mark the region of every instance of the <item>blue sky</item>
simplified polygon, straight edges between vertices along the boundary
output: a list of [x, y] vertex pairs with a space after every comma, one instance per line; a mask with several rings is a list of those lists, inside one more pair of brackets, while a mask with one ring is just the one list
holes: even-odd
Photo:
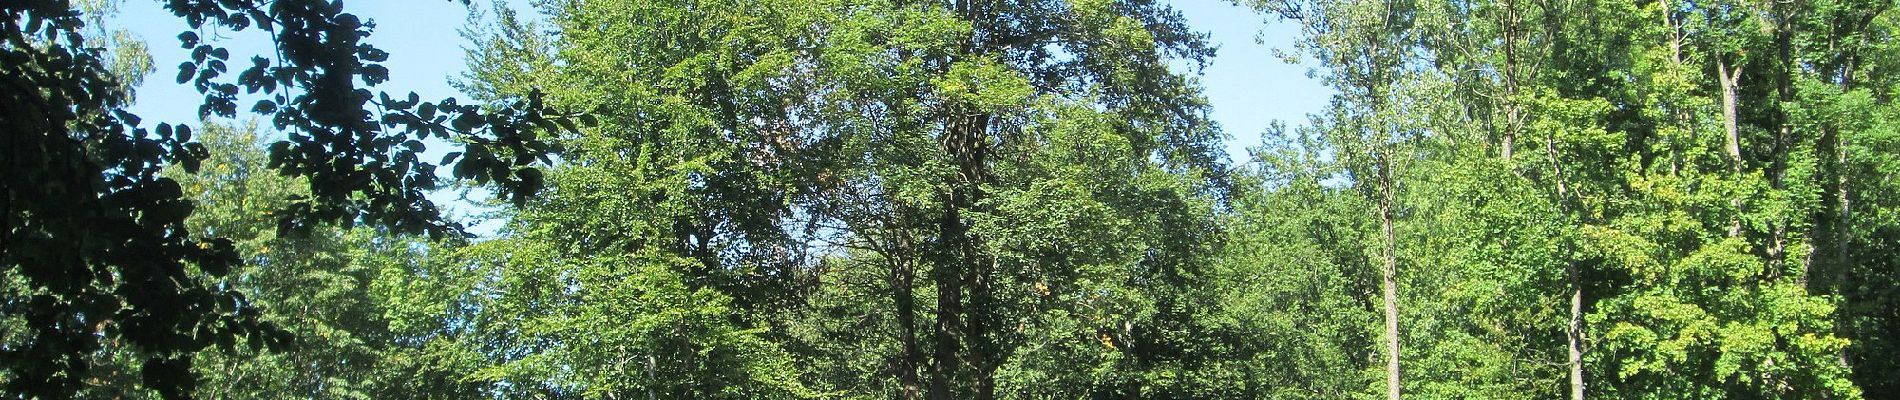
[[[457, 31], [466, 24], [472, 10], [488, 12], [488, 1], [476, 1], [472, 7], [448, 0], [360, 0], [346, 2], [345, 10], [378, 24], [368, 42], [391, 54], [384, 64], [390, 71], [390, 81], [375, 88], [396, 97], [413, 91], [429, 102], [449, 97], [466, 97], [449, 85], [449, 80], [465, 71], [464, 40]], [[188, 28], [184, 21], [173, 16], [157, 1], [129, 0], [120, 6], [120, 15], [111, 22], [116, 27], [130, 30], [149, 44], [156, 70], [137, 90], [138, 102], [130, 109], [147, 121], [196, 124], [201, 95], [187, 85], [175, 84], [178, 65], [188, 59], [189, 51], [178, 47], [177, 34]], [[472, 222], [485, 222], [471, 227], [472, 232], [484, 235], [496, 232], [500, 222], [475, 218], [483, 209], [460, 199], [460, 191], [444, 190], [429, 197], [451, 214]], [[267, 39], [253, 31], [235, 33], [214, 31], [200, 33], [206, 37], [223, 37], [216, 43], [230, 49], [233, 60], [243, 60], [254, 54], [268, 55]], [[261, 97], [241, 97], [239, 103], [239, 122], [255, 118], [247, 112], [250, 104]], [[423, 160], [439, 160], [448, 146], [431, 145]], [[248, 61], [237, 61], [232, 65], [248, 65]], [[480, 192], [470, 197], [481, 198]]]
[[1308, 78], [1308, 71], [1314, 66], [1290, 64], [1273, 55], [1273, 49], [1291, 50], [1299, 32], [1294, 23], [1285, 22], [1221, 0], [1186, 0], [1172, 2], [1186, 17], [1193, 28], [1209, 34], [1210, 41], [1219, 46], [1216, 58], [1204, 71], [1201, 81], [1212, 108], [1212, 117], [1230, 137], [1227, 143], [1229, 156], [1237, 163], [1246, 161], [1246, 148], [1260, 145], [1262, 132], [1274, 121], [1280, 121], [1291, 127], [1302, 125], [1307, 121], [1306, 115], [1321, 112], [1334, 91], [1315, 78]]
[[[465, 71], [462, 47], [464, 43], [457, 30], [465, 24], [470, 8], [453, 1], [437, 0], [357, 1], [346, 2], [346, 10], [379, 23], [369, 42], [391, 54], [385, 65], [390, 69], [391, 81], [377, 88], [395, 95], [415, 91], [427, 100], [460, 95], [447, 84], [449, 78]], [[188, 86], [175, 84], [178, 65], [188, 59], [188, 51], [178, 48], [177, 33], [189, 28], [185, 23], [162, 9], [159, 1], [131, 0], [121, 6], [121, 15], [113, 23], [142, 37], [151, 48], [156, 70], [138, 90], [139, 101], [132, 110], [146, 119], [171, 122], [195, 122], [196, 107], [201, 97]], [[205, 35], [220, 34], [224, 39], [217, 43], [231, 49], [234, 65], [248, 65], [247, 56], [267, 51], [265, 38], [252, 31], [235, 33], [215, 31]], [[241, 102], [240, 110], [247, 110], [248, 102]]]
[[[1171, 3], [1183, 12], [1193, 28], [1207, 33], [1220, 50], [1200, 78], [1212, 106], [1212, 116], [1230, 137], [1227, 151], [1236, 163], [1246, 161], [1245, 149], [1261, 143], [1260, 134], [1275, 120], [1285, 122], [1290, 127], [1305, 123], [1306, 115], [1320, 111], [1333, 91], [1308, 75], [1309, 65], [1291, 65], [1273, 55], [1272, 48], [1290, 49], [1298, 31], [1294, 26], [1220, 0], [1179, 0]], [[467, 42], [458, 35], [472, 9], [452, 0], [360, 0], [347, 2], [345, 10], [379, 23], [368, 41], [391, 54], [386, 64], [392, 79], [377, 89], [394, 94], [417, 93], [426, 100], [462, 95], [447, 83], [465, 70], [463, 49]], [[187, 86], [175, 84], [176, 66], [188, 58], [188, 51], [178, 48], [175, 35], [187, 28], [183, 21], [169, 15], [157, 1], [131, 0], [121, 6], [121, 14], [110, 23], [131, 30], [150, 44], [156, 70], [138, 90], [139, 101], [131, 110], [150, 122], [195, 123], [200, 96]], [[220, 44], [230, 48], [236, 61], [266, 50], [264, 38], [249, 31], [240, 33], [222, 32]], [[453, 194], [443, 193], [436, 200], [464, 212], [472, 211], [466, 206], [454, 207]], [[475, 1], [474, 9], [486, 11], [485, 1]], [[247, 109], [250, 101], [240, 101], [240, 110]], [[220, 33], [211, 31], [203, 36], [216, 37]]]

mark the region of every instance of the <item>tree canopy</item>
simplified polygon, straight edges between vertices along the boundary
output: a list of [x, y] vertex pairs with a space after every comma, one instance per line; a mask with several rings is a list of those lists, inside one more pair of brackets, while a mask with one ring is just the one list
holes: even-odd
[[[109, 342], [138, 350], [145, 384], [168, 397], [185, 397], [193, 389], [189, 353], [213, 345], [229, 348], [240, 339], [255, 346], [277, 347], [288, 340], [284, 331], [264, 321], [244, 295], [204, 279], [226, 275], [242, 261], [231, 238], [195, 235], [185, 225], [194, 208], [178, 181], [161, 173], [166, 167], [195, 172], [209, 155], [188, 124], [148, 124], [125, 109], [130, 99], [128, 79], [137, 80], [144, 68], [114, 68], [114, 54], [89, 40], [85, 13], [69, 0], [12, 1], [0, 6], [4, 80], [5, 175], [0, 213], [5, 215], [2, 262], [9, 274], [0, 306], [7, 316], [0, 362], [5, 368], [4, 393], [24, 397], [67, 397], [81, 389], [92, 363], [85, 357]], [[546, 162], [547, 144], [530, 133], [569, 120], [549, 114], [536, 94], [500, 108], [458, 104], [453, 98], [433, 103], [373, 94], [368, 89], [388, 79], [383, 52], [364, 42], [371, 28], [332, 1], [169, 1], [165, 7], [188, 26], [176, 39], [192, 52], [191, 61], [179, 66], [177, 80], [205, 94], [200, 116], [235, 117], [238, 90], [268, 94], [249, 109], [290, 134], [271, 146], [269, 168], [306, 179], [308, 190], [278, 211], [281, 231], [304, 231], [322, 222], [373, 223], [400, 232], [443, 236], [458, 232], [424, 195], [438, 186], [434, 164], [417, 159], [426, 137], [458, 141], [469, 150], [454, 165], [456, 178], [495, 184], [500, 194], [521, 199], [541, 188], [540, 172], [531, 165]], [[257, 55], [232, 76], [230, 51], [202, 39], [195, 31], [210, 26], [271, 36], [276, 54]]]
[[[1298, 29], [1286, 53], [1335, 91], [1320, 113], [1273, 125], [1243, 159], [1228, 160], [1224, 133], [1198, 78], [1217, 47], [1169, 2], [1152, 0], [565, 0], [465, 5], [485, 11], [465, 30], [467, 71], [454, 79], [466, 100], [382, 93], [388, 54], [368, 43], [375, 26], [332, 0], [168, 1], [188, 63], [154, 68], [147, 45], [115, 31], [98, 14], [113, 1], [6, 2], [0, 58], [1, 191], [0, 398], [879, 398], [922, 399], [1161, 398], [1884, 398], [1900, 396], [1899, 198], [1900, 140], [1895, 2], [1858, 0], [1747, 2], [1484, 0], [1242, 0], [1231, 9]], [[152, 71], [203, 94], [198, 121], [147, 123], [126, 110]], [[240, 68], [207, 30], [269, 37], [270, 49]], [[430, 196], [456, 187], [493, 194], [463, 198], [496, 210], [467, 220], [446, 216]], [[494, 222], [495, 233], [469, 235], [466, 222]], [[438, 162], [421, 154], [440, 145], [454, 148]]]

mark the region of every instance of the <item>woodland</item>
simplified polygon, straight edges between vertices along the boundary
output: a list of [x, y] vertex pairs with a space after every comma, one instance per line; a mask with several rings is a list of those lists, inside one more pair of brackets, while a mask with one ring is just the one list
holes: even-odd
[[[1900, 16], [1894, 0], [1236, 0], [1232, 9], [1299, 32], [1284, 55], [1336, 90], [1322, 112], [1274, 126], [1239, 159], [1222, 141], [1262, 133], [1222, 131], [1197, 76], [1218, 50], [1166, 0], [536, 0], [521, 8], [460, 1], [493, 14], [472, 30], [457, 99], [380, 91], [391, 76], [372, 23], [335, 0], [159, 0], [185, 31], [150, 43], [128, 38], [98, 16], [117, 0], [7, 0], [0, 11], [0, 398], [37, 399], [1151, 399], [1900, 399]], [[134, 101], [192, 101], [202, 121], [145, 121], [128, 109]], [[133, 89], [146, 79], [193, 88], [202, 98], [137, 100]], [[458, 218], [431, 195], [456, 190], [494, 211]], [[224, 37], [267, 37], [269, 52], [233, 55]], [[184, 65], [152, 65], [150, 47], [190, 51]]]

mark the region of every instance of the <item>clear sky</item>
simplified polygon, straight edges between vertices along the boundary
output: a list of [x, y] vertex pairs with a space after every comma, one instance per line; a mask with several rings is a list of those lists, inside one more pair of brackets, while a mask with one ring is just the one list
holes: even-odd
[[[1200, 79], [1212, 105], [1212, 116], [1230, 137], [1227, 151], [1236, 163], [1246, 162], [1245, 149], [1261, 143], [1260, 135], [1272, 121], [1284, 121], [1290, 127], [1305, 123], [1307, 114], [1319, 112], [1333, 91], [1308, 75], [1309, 65], [1291, 65], [1272, 55], [1272, 48], [1290, 49], [1298, 31], [1291, 25], [1222, 0], [1177, 0], [1170, 2], [1184, 13], [1193, 28], [1207, 33], [1220, 50]], [[462, 95], [447, 84], [466, 69], [462, 48], [468, 44], [458, 33], [470, 16], [471, 7], [447, 0], [357, 0], [346, 2], [346, 10], [378, 24], [368, 41], [391, 54], [386, 63], [392, 79], [377, 89], [396, 95], [414, 91], [426, 100]], [[162, 9], [159, 1], [128, 0], [121, 7], [121, 14], [110, 23], [133, 31], [148, 43], [157, 69], [138, 90], [139, 101], [131, 110], [149, 122], [196, 123], [196, 109], [202, 97], [187, 86], [174, 83], [178, 65], [186, 60], [189, 52], [179, 48], [175, 36], [187, 26]], [[238, 33], [223, 32], [221, 44], [231, 49], [235, 65], [246, 65], [248, 56], [266, 50], [264, 39], [253, 31]], [[435, 195], [437, 202], [468, 213], [470, 207], [454, 207], [453, 194]], [[486, 1], [476, 1], [473, 10], [486, 11]], [[240, 99], [240, 111], [247, 110], [250, 102]]]
[[1262, 134], [1272, 121], [1280, 121], [1291, 127], [1306, 124], [1307, 115], [1320, 112], [1335, 91], [1307, 74], [1313, 65], [1293, 65], [1273, 55], [1273, 49], [1291, 50], [1299, 32], [1294, 24], [1232, 4], [1225, 0], [1176, 0], [1171, 3], [1183, 13], [1193, 28], [1209, 34], [1210, 41], [1219, 46], [1216, 58], [1204, 71], [1201, 81], [1212, 108], [1212, 117], [1230, 137], [1227, 143], [1229, 156], [1237, 163], [1246, 161], [1246, 149], [1260, 145]]

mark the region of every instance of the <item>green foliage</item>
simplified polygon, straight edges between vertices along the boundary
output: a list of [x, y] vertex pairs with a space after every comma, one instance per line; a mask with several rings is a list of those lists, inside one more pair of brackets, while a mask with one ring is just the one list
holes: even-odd
[[[1205, 356], [1224, 354], [1214, 338], [1193, 338], [1217, 306], [1199, 289], [1219, 239], [1210, 178], [1224, 173], [1195, 88], [1163, 63], [1174, 56], [1200, 62], [1209, 52], [1166, 8], [1146, 3], [1077, 2], [983, 3], [964, 8], [884, 2], [584, 1], [541, 5], [558, 36], [543, 37], [507, 11], [491, 40], [507, 49], [484, 51], [466, 86], [506, 96], [511, 89], [545, 86], [556, 105], [600, 109], [601, 126], [565, 139], [564, 164], [551, 175], [552, 191], [515, 215], [505, 258], [529, 276], [561, 276], [566, 287], [587, 288], [649, 274], [647, 286], [677, 280], [691, 296], [648, 296], [613, 304], [636, 311], [723, 317], [726, 325], [688, 324], [751, 338], [736, 343], [676, 332], [673, 341], [750, 355], [732, 365], [778, 365], [794, 354], [806, 374], [790, 375], [754, 368], [677, 368], [683, 361], [664, 357], [642, 369], [667, 382], [741, 382], [744, 388], [797, 388], [862, 395], [960, 397], [1108, 394], [1211, 397], [1228, 382]], [[503, 370], [560, 370], [542, 365], [600, 365], [599, 360], [574, 360], [558, 348], [530, 350]], [[521, 315], [554, 315], [594, 303], [584, 295], [534, 289], [563, 299], [560, 307], [520, 309]], [[509, 375], [579, 392], [605, 383], [578, 384], [550, 375]], [[659, 289], [641, 286], [601, 290], [616, 296]], [[626, 351], [672, 351], [651, 340]], [[858, 338], [857, 346], [832, 343], [839, 336]], [[509, 289], [507, 298], [546, 296]]]
[[765, 330], [743, 328], [732, 321], [733, 299], [709, 288], [689, 289], [675, 271], [693, 260], [653, 255], [571, 258], [559, 256], [555, 249], [520, 239], [502, 239], [464, 248], [455, 262], [472, 268], [432, 273], [456, 281], [474, 283], [463, 289], [498, 295], [458, 299], [448, 305], [450, 309], [480, 309], [483, 314], [464, 328], [448, 328], [470, 338], [460, 341], [487, 361], [480, 368], [467, 371], [462, 380], [500, 383], [509, 396], [533, 394], [590, 398], [656, 395], [674, 398], [800, 398], [814, 395], [801, 386], [784, 350], [764, 338]]
[[[149, 65], [142, 45], [97, 26], [114, 3], [45, 1], [6, 5], [5, 83], [5, 274], [0, 283], [0, 374], [7, 396], [27, 398], [1165, 398], [1889, 398], [1900, 392], [1900, 311], [1893, 238], [1900, 237], [1900, 132], [1892, 1], [1717, 2], [1256, 0], [1244, 4], [1299, 27], [1298, 51], [1337, 92], [1327, 108], [1293, 129], [1277, 124], [1243, 164], [1229, 166], [1193, 73], [1214, 51], [1169, 5], [1147, 0], [919, 1], [881, 0], [579, 0], [534, 2], [535, 17], [498, 4], [492, 24], [468, 29], [470, 70], [457, 84], [481, 104], [371, 94], [386, 55], [361, 43], [372, 29], [327, 1], [170, 3], [190, 26], [269, 31], [281, 54], [227, 77], [229, 53], [188, 32], [179, 39], [195, 54], [177, 76], [206, 94], [203, 114], [234, 117], [237, 89], [270, 95], [255, 107], [286, 140], [260, 141], [256, 128], [158, 126], [148, 131], [122, 109]], [[460, 181], [492, 185], [500, 232], [470, 241], [422, 195], [438, 188], [436, 164]], [[460, 143], [440, 164], [417, 160], [425, 140]]]
[[[0, 322], [1, 391], [16, 397], [68, 397], [79, 390], [95, 361], [87, 358], [107, 345], [129, 347], [142, 361], [141, 381], [167, 398], [189, 397], [194, 385], [189, 354], [215, 344], [226, 347], [236, 340], [278, 348], [287, 338], [232, 289], [208, 284], [242, 264], [230, 239], [194, 235], [185, 225], [194, 208], [177, 181], [159, 171], [175, 165], [187, 173], [197, 171], [208, 154], [189, 126], [160, 123], [150, 129], [125, 109], [131, 100], [130, 87], [152, 68], [137, 45], [109, 52], [96, 45], [104, 29], [90, 30], [79, 5], [107, 11], [113, 2], [13, 1], [1, 6], [0, 70], [9, 71], [3, 90], [6, 179], [0, 182], [5, 233], [0, 239], [0, 263], [7, 272], [0, 295], [6, 321]], [[200, 116], [236, 117], [238, 89], [269, 95], [250, 109], [290, 133], [272, 146], [270, 168], [306, 179], [308, 192], [279, 212], [279, 231], [305, 231], [323, 222], [371, 222], [404, 233], [452, 234], [458, 228], [442, 219], [424, 193], [438, 186], [433, 164], [416, 160], [425, 137], [468, 141], [468, 155], [456, 164], [455, 178], [495, 184], [503, 195], [522, 201], [543, 185], [532, 163], [546, 162], [547, 144], [533, 139], [532, 129], [554, 130], [566, 118], [551, 117], [537, 95], [492, 111], [448, 99], [434, 104], [372, 96], [368, 89], [387, 80], [386, 53], [362, 42], [372, 28], [334, 2], [307, 0], [168, 2], [165, 7], [192, 28], [176, 36], [193, 57], [178, 67], [177, 84], [189, 83], [204, 96]], [[240, 73], [228, 76], [231, 52], [199, 37], [199, 29], [261, 32], [272, 39], [276, 60], [256, 55]]]
[[1232, 325], [1245, 332], [1234, 344], [1254, 359], [1239, 368], [1244, 378], [1235, 397], [1310, 399], [1368, 398], [1377, 355], [1378, 275], [1363, 267], [1372, 262], [1364, 248], [1378, 229], [1363, 217], [1361, 200], [1349, 192], [1325, 182], [1332, 173], [1315, 139], [1302, 130], [1290, 136], [1275, 136], [1273, 145], [1253, 150], [1258, 169], [1239, 176], [1237, 187], [1271, 190], [1242, 190], [1236, 199], [1236, 213], [1228, 223], [1231, 240], [1218, 265], [1223, 278], [1221, 290]]
[[[1857, 113], [1864, 122], [1891, 106], [1862, 81], [1874, 78], [1867, 39], [1891, 34], [1881, 22], [1892, 4], [1804, 3], [1446, 2], [1262, 1], [1252, 5], [1305, 27], [1302, 50], [1317, 57], [1341, 95], [1316, 125], [1319, 152], [1332, 152], [1337, 166], [1266, 161], [1273, 174], [1300, 176], [1299, 170], [1361, 189], [1396, 180], [1402, 265], [1413, 266], [1405, 295], [1405, 393], [1427, 397], [1482, 398], [1559, 397], [1564, 378], [1573, 378], [1570, 394], [1633, 398], [1854, 398], [1885, 383], [1852, 357], [1892, 340], [1851, 325], [1876, 318], [1843, 309], [1890, 309], [1882, 295], [1856, 299], [1833, 282], [1872, 276], [1851, 231], [1885, 224], [1853, 219], [1873, 163], [1858, 160], [1852, 137], [1882, 128], [1831, 119]], [[1390, 175], [1369, 174], [1362, 154], [1401, 154]], [[1297, 194], [1298, 185], [1269, 184], [1270, 197]], [[1329, 245], [1349, 252], [1367, 245], [1349, 242]], [[1282, 144], [1280, 154], [1300, 149]]]
[[194, 360], [194, 371], [201, 377], [199, 396], [217, 398], [299, 397], [368, 398], [385, 389], [373, 374], [383, 344], [389, 343], [379, 303], [365, 293], [377, 269], [356, 259], [377, 240], [365, 230], [351, 234], [332, 227], [317, 227], [305, 236], [278, 236], [271, 215], [303, 194], [301, 182], [269, 171], [263, 145], [254, 127], [236, 129], [210, 123], [200, 138], [211, 154], [198, 174], [178, 177], [179, 183], [192, 193], [201, 193], [192, 200], [200, 208], [186, 224], [201, 235], [230, 237], [247, 262], [222, 280], [224, 285], [236, 288], [265, 313], [263, 320], [286, 331], [295, 351], [265, 352], [246, 347], [224, 346], [201, 352]]
[[[258, 137], [255, 125], [238, 128], [209, 123], [197, 142], [204, 144], [210, 155], [197, 173], [166, 172], [180, 184], [198, 207], [185, 225], [198, 235], [229, 237], [245, 263], [222, 276], [191, 270], [194, 277], [228, 288], [257, 307], [260, 320], [282, 330], [288, 347], [280, 349], [263, 348], [245, 338], [222, 342], [191, 354], [193, 375], [200, 377], [194, 395], [217, 398], [349, 398], [404, 397], [442, 388], [409, 388], [414, 384], [441, 378], [410, 375], [430, 373], [427, 367], [407, 365], [411, 359], [433, 357], [432, 350], [409, 346], [404, 339], [418, 322], [415, 316], [397, 311], [398, 306], [414, 303], [379, 295], [376, 289], [387, 280], [405, 278], [410, 271], [401, 265], [423, 256], [416, 251], [426, 244], [372, 229], [343, 230], [332, 226], [313, 227], [307, 234], [280, 236], [273, 215], [305, 190], [298, 178], [283, 176], [267, 169], [266, 141]], [[139, 364], [137, 349], [111, 342], [96, 352], [80, 397], [155, 398], [164, 393], [139, 385], [146, 366]]]

